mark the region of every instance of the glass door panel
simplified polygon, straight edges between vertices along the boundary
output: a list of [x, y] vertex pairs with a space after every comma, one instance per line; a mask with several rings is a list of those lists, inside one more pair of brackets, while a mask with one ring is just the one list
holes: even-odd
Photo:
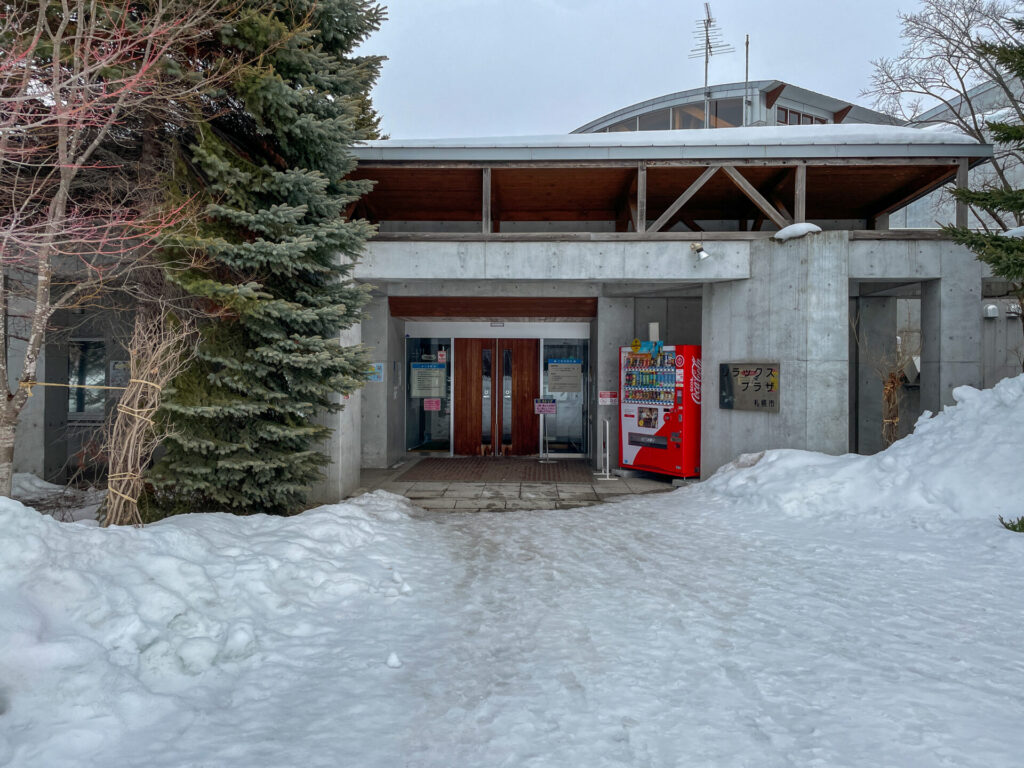
[[556, 414], [545, 416], [544, 433], [545, 450], [549, 453], [586, 456], [588, 452], [589, 422], [589, 341], [584, 339], [545, 339], [543, 343], [543, 358], [542, 396], [556, 399]]
[[406, 447], [408, 451], [451, 452], [451, 400], [450, 396], [452, 385], [451, 338], [408, 338], [406, 342], [406, 372], [407, 380], [406, 417]]

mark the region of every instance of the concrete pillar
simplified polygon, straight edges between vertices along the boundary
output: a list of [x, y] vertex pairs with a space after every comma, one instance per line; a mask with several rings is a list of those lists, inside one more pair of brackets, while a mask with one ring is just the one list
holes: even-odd
[[367, 382], [363, 388], [361, 408], [362, 466], [368, 468], [383, 468], [389, 466], [387, 451], [388, 447], [388, 404], [389, 396], [387, 379], [391, 367], [388, 363], [388, 305], [386, 296], [376, 296], [363, 309], [362, 340], [372, 362], [383, 365], [384, 380], [380, 382]]
[[860, 297], [856, 303], [856, 389], [855, 393], [856, 415], [857, 452], [863, 454], [873, 454], [883, 449], [882, 433], [882, 406], [883, 378], [897, 362], [897, 299], [888, 297]]
[[982, 386], [981, 346], [981, 263], [963, 247], [952, 243], [935, 243], [941, 250], [941, 279], [921, 282], [921, 322], [922, 340], [921, 363], [921, 407], [934, 413], [953, 403], [952, 390], [959, 385]]
[[[705, 478], [740, 454], [774, 448], [802, 448], [838, 454], [848, 451], [849, 387], [848, 233], [836, 231], [817, 234], [781, 243], [769, 239], [752, 242], [750, 279], [705, 284], [703, 303], [703, 341], [702, 474]], [[719, 364], [745, 361], [779, 362], [780, 366], [780, 413], [721, 409], [719, 405]]]
[[593, 465], [600, 468], [604, 431], [604, 419], [609, 419], [609, 448], [610, 464], [612, 468], [618, 467], [619, 413], [617, 406], [597, 405], [596, 392], [613, 390], [619, 392], [619, 347], [629, 344], [635, 336], [634, 320], [636, 311], [635, 300], [631, 298], [598, 298], [597, 319], [592, 323], [591, 344], [591, 357], [594, 366], [595, 398], [592, 411], [596, 414], [593, 426]]
[[[325, 504], [337, 502], [351, 495], [358, 489], [361, 451], [361, 392], [357, 391], [346, 398], [336, 395], [337, 401], [345, 406], [339, 413], [322, 413], [317, 422], [331, 428], [332, 432], [324, 449], [331, 461], [323, 470], [325, 477], [309, 489], [308, 502], [315, 504]], [[341, 333], [341, 343], [346, 346], [360, 343], [361, 329], [358, 324]]]

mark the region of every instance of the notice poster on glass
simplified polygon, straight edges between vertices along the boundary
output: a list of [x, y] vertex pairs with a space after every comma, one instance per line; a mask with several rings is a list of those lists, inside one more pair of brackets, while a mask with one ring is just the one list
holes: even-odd
[[547, 391], [551, 393], [578, 392], [582, 391], [582, 359], [548, 359], [548, 378]]
[[409, 380], [410, 396], [416, 398], [442, 398], [446, 396], [446, 363], [411, 363], [411, 370]]

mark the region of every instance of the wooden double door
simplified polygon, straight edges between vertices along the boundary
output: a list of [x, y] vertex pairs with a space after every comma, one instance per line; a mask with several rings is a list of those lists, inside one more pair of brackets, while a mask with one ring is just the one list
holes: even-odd
[[540, 379], [539, 339], [454, 339], [454, 453], [458, 455], [511, 456], [531, 455], [539, 453], [539, 417], [534, 414], [533, 399], [539, 397]]

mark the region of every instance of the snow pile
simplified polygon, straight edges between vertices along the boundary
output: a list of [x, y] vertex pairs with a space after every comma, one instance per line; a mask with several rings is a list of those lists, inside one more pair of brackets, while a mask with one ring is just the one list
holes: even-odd
[[998, 234], [1003, 237], [1012, 238], [1024, 238], [1024, 226], [1020, 226], [1004, 231], [999, 232]]
[[30, 473], [14, 473], [12, 480], [12, 495], [16, 498], [40, 497], [52, 494], [59, 494], [64, 491], [64, 487], [43, 480]]
[[977, 518], [994, 522], [997, 515], [1014, 519], [1024, 515], [1020, 494], [1022, 464], [1020, 444], [1024, 431], [1024, 375], [1002, 381], [992, 389], [982, 391], [964, 386], [952, 391], [957, 404], [932, 417], [927, 411], [917, 423], [914, 433], [874, 456], [833, 456], [797, 450], [770, 450], [760, 458], [748, 456], [720, 470], [704, 487], [730, 497], [746, 499], [762, 511], [777, 509], [794, 516], [840, 516], [913, 519], [925, 526], [930, 518]]
[[784, 227], [773, 235], [773, 239], [780, 241], [787, 241], [785, 240], [800, 238], [812, 233], [819, 233], [823, 230], [818, 226], [812, 223], [806, 222], [801, 222]]
[[395, 598], [410, 591], [396, 571], [358, 554], [390, 525], [405, 518], [411, 505], [392, 494], [377, 493], [349, 503], [319, 508], [294, 519], [258, 515], [244, 518], [218, 514], [178, 516], [141, 529], [93, 527], [61, 523], [0, 496], [0, 765], [6, 765], [14, 751], [13, 739], [28, 745], [15, 765], [92, 765], [83, 755], [115, 739], [118, 731], [150, 727], [183, 708], [179, 697], [257, 670], [274, 654], [291, 653], [298, 663], [305, 637], [324, 631], [324, 622], [354, 600]]
[[536, 766], [852, 766], [953, 766], [971, 768], [1018, 765], [1024, 750], [1024, 666], [1020, 662], [1020, 575], [1024, 568], [1024, 536], [998, 527], [994, 515], [1019, 516], [1019, 439], [1024, 429], [1024, 376], [985, 391], [957, 389], [958, 405], [920, 423], [915, 434], [873, 458], [774, 450], [725, 470], [706, 483], [579, 510], [419, 516], [402, 497], [380, 492], [290, 518], [188, 515], [138, 529], [106, 529], [58, 522], [0, 498], [0, 765], [4, 768], [183, 768]]

